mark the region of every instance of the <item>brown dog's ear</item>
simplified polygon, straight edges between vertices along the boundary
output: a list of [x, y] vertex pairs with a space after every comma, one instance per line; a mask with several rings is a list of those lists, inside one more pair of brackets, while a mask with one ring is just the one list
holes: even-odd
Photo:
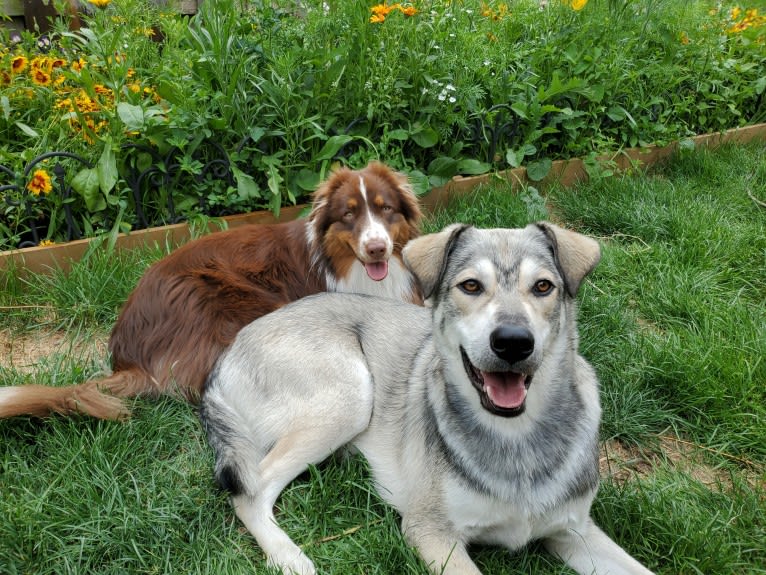
[[405, 264], [417, 279], [423, 294], [424, 299], [430, 299], [440, 282], [446, 266], [448, 256], [455, 241], [460, 234], [471, 226], [459, 223], [450, 225], [439, 232], [425, 235], [410, 241], [405, 247], [402, 253]]
[[600, 247], [596, 240], [585, 235], [562, 228], [548, 222], [539, 222], [535, 224], [549, 238], [557, 265], [566, 285], [567, 292], [573, 297], [577, 294], [582, 281], [598, 264], [601, 256]]

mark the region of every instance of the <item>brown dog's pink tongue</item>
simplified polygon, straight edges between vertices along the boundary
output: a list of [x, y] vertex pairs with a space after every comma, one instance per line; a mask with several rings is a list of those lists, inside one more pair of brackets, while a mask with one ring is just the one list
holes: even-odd
[[523, 404], [527, 392], [524, 375], [510, 372], [503, 373], [499, 372], [482, 372], [485, 390], [489, 398], [495, 406], [503, 408], [512, 409], [518, 408]]
[[374, 262], [365, 264], [365, 268], [367, 273], [369, 277], [375, 281], [380, 281], [384, 279], [387, 275], [388, 271], [388, 261], [382, 261], [380, 262]]

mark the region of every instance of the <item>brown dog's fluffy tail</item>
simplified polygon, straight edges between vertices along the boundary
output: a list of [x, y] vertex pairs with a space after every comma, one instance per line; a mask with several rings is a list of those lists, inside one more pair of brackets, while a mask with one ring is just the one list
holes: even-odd
[[151, 382], [145, 373], [135, 370], [123, 370], [103, 379], [89, 381], [78, 385], [62, 387], [55, 387], [39, 385], [29, 385], [0, 387], [0, 419], [23, 415], [45, 417], [54, 414], [70, 415], [75, 414], [87, 415], [101, 419], [116, 420], [124, 419], [130, 416], [130, 410], [122, 398], [144, 395], [154, 395]]

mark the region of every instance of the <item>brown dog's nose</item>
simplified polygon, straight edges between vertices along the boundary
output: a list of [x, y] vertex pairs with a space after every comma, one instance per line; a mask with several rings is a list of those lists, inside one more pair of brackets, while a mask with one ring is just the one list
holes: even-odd
[[385, 255], [386, 251], [386, 245], [384, 241], [380, 240], [372, 240], [366, 244], [365, 248], [368, 256], [375, 259], [381, 259]]
[[534, 337], [530, 330], [525, 327], [514, 325], [504, 325], [494, 329], [490, 336], [490, 344], [491, 348], [496, 355], [502, 359], [511, 363], [523, 360], [530, 356], [534, 350]]

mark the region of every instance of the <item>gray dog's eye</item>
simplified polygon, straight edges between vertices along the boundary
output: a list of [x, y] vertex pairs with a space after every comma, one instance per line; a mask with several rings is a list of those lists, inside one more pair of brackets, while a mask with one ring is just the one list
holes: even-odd
[[458, 288], [465, 293], [469, 295], [478, 295], [484, 291], [482, 284], [478, 280], [472, 279], [468, 279], [458, 284]]
[[550, 293], [554, 289], [554, 285], [551, 281], [544, 279], [536, 281], [533, 287], [533, 292], [537, 295], [546, 295]]

